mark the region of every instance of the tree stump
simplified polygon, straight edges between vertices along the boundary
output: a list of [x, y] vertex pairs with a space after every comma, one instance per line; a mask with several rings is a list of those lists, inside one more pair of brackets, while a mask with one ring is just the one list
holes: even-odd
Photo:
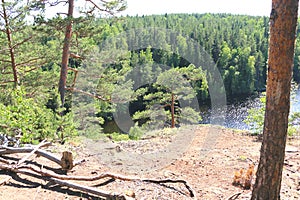
[[68, 151], [64, 151], [62, 155], [61, 162], [61, 166], [63, 170], [70, 170], [72, 169], [74, 165], [73, 164], [73, 157], [72, 152]]

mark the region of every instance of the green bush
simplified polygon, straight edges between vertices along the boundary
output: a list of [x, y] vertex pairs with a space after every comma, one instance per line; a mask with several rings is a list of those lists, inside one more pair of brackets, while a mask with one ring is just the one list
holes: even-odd
[[129, 136], [129, 139], [133, 140], [137, 140], [141, 138], [142, 137], [144, 132], [142, 128], [138, 126], [138, 123], [137, 123], [132, 127], [130, 128], [128, 136]]
[[46, 108], [46, 106], [37, 102], [32, 98], [26, 98], [26, 93], [21, 89], [14, 90], [10, 90], [5, 94], [10, 98], [7, 98], [5, 102], [0, 102], [0, 132], [14, 137], [20, 135], [21, 143], [31, 143], [35, 144], [44, 139], [52, 140], [58, 140], [62, 142], [68, 137], [76, 135], [76, 127], [73, 121], [73, 117], [71, 113], [61, 116], [51, 110]]
[[253, 108], [248, 110], [248, 114], [247, 118], [243, 121], [247, 124], [254, 135], [262, 134], [263, 130], [264, 120], [265, 111], [266, 97], [264, 96], [260, 98], [261, 106], [258, 108]]
[[112, 136], [111, 137], [113, 141], [125, 141], [130, 139], [128, 134], [123, 134], [115, 132], [108, 135]]

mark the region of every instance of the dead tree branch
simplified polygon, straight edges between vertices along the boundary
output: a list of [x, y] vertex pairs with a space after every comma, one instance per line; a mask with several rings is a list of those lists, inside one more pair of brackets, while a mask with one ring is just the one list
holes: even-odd
[[118, 174], [110, 173], [103, 173], [96, 176], [91, 177], [85, 176], [77, 176], [61, 175], [51, 172], [44, 171], [40, 169], [38, 169], [28, 166], [21, 166], [16, 168], [12, 166], [8, 165], [1, 165], [0, 163], [0, 169], [3, 169], [12, 171], [18, 173], [31, 172], [33, 172], [43, 177], [49, 177], [56, 180], [63, 180], [84, 181], [94, 181], [106, 178], [110, 178], [117, 179], [124, 181], [132, 181], [147, 182], [156, 184], [171, 183], [183, 183], [189, 192], [190, 197], [195, 197], [195, 193], [191, 186], [189, 185], [187, 181], [183, 180], [178, 180], [166, 179], [162, 180], [150, 179], [143, 179], [136, 177], [131, 177]]
[[43, 146], [50, 144], [52, 144], [48, 142], [48, 144], [45, 140], [43, 141], [33, 149], [30, 153], [25, 156], [20, 160], [18, 162], [16, 166], [17, 167], [19, 166], [31, 157], [37, 150]]
[[[10, 154], [21, 153], [29, 153], [33, 151], [35, 149], [28, 147], [21, 147], [17, 148], [9, 147], [0, 146], [0, 155]], [[34, 153], [40, 156], [47, 158], [47, 159], [56, 163], [59, 165], [61, 165], [61, 160], [51, 153], [44, 150], [39, 149], [34, 152]]]
[[[8, 147], [0, 145], [0, 155], [12, 154], [19, 153], [29, 153], [33, 152], [39, 156], [41, 156], [53, 162], [58, 164], [58, 165], [62, 166], [61, 158], [59, 158], [53, 154], [44, 150], [39, 149], [35, 150], [35, 148], [29, 147]], [[84, 159], [82, 160], [74, 161], [73, 166], [80, 164], [85, 161]], [[41, 147], [49, 146], [52, 143], [46, 142], [48, 143], [44, 143]]]
[[66, 186], [75, 189], [92, 194], [99, 196], [104, 197], [108, 199], [123, 200], [129, 200], [134, 199], [122, 194], [109, 192], [102, 190], [97, 189], [92, 187], [86, 186], [84, 186], [81, 184], [72, 183], [65, 181], [53, 178], [50, 178], [50, 180], [62, 186]]
[[73, 183], [58, 179], [47, 175], [49, 173], [42, 172], [38, 170], [35, 170], [31, 167], [26, 167], [26, 168], [30, 170], [24, 170], [25, 167], [16, 168], [12, 166], [8, 165], [1, 165], [0, 163], [0, 169], [3, 170], [11, 171], [17, 173], [24, 174], [29, 176], [38, 177], [42, 179], [46, 179], [62, 186], [66, 186], [70, 188], [76, 189], [81, 191], [96, 195], [100, 197], [105, 197], [105, 198], [118, 200], [121, 199], [127, 200], [131, 199], [122, 194], [115, 193], [109, 192], [95, 188], [87, 186], [80, 184]]
[[[34, 154], [36, 154], [44, 157], [62, 166], [63, 158], [59, 159], [54, 155], [39, 148], [49, 145], [51, 143], [43, 141], [43, 142], [36, 146], [32, 147], [12, 147], [0, 146], [0, 155], [8, 154], [21, 153], [28, 153], [27, 155], [20, 159], [17, 163], [0, 157], [0, 170], [4, 170], [16, 173], [24, 174], [30, 176], [54, 182], [61, 186], [66, 186], [77, 190], [109, 199], [132, 199], [132, 198], [120, 193], [101, 190], [97, 188], [71, 182], [69, 181], [85, 181], [89, 182], [94, 181], [98, 181], [102, 179], [108, 178], [116, 180], [138, 182], [151, 183], [160, 185], [167, 183], [176, 183], [183, 184], [188, 191], [190, 197], [195, 197], [195, 192], [192, 188], [187, 181], [180, 179], [145, 179], [137, 177], [133, 177], [109, 172], [104, 172], [95, 176], [74, 176], [58, 174], [52, 170], [46, 169], [45, 170], [45, 166], [41, 167], [33, 166], [29, 163], [24, 163]], [[4, 182], [0, 182], [0, 185], [6, 183], [11, 179], [5, 179]], [[72, 163], [74, 166], [82, 162], [82, 161]]]

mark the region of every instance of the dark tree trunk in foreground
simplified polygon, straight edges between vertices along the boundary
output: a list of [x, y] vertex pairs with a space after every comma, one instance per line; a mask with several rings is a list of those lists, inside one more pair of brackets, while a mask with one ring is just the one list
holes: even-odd
[[257, 176], [252, 195], [252, 200], [276, 200], [280, 199], [280, 194], [282, 174], [285, 152], [288, 123], [288, 118], [290, 106], [290, 92], [292, 75], [292, 71], [296, 33], [296, 29], [298, 12], [298, 0], [272, 0], [272, 10], [270, 18], [270, 35], [269, 48], [268, 71], [266, 103], [266, 109], [260, 160], [256, 176]]
[[66, 29], [64, 42], [63, 47], [62, 59], [60, 75], [59, 84], [59, 91], [62, 104], [63, 107], [65, 100], [65, 94], [66, 84], [68, 69], [69, 52], [71, 39], [72, 35], [73, 17], [74, 4], [74, 0], [69, 0], [68, 2], [69, 4], [67, 20], [67, 25]]

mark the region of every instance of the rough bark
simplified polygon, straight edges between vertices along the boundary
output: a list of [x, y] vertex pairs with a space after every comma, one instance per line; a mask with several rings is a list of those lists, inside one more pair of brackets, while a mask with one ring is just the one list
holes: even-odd
[[74, 4], [74, 0], [68, 0], [69, 7], [68, 8], [68, 13], [67, 18], [68, 22], [67, 23], [64, 41], [63, 48], [62, 59], [60, 75], [59, 84], [59, 91], [62, 104], [63, 107], [65, 100], [65, 94], [66, 84], [68, 69], [69, 52], [71, 39], [72, 38], [73, 16]]
[[268, 71], [267, 85], [266, 104], [266, 108], [262, 143], [260, 160], [256, 176], [256, 180], [252, 194], [252, 200], [275, 200], [280, 199], [280, 192], [283, 166], [284, 162], [285, 151], [288, 123], [288, 118], [290, 107], [290, 92], [292, 75], [292, 71], [296, 33], [296, 29], [298, 12], [298, 0], [272, 0], [272, 10], [270, 18], [270, 35], [269, 48]]

